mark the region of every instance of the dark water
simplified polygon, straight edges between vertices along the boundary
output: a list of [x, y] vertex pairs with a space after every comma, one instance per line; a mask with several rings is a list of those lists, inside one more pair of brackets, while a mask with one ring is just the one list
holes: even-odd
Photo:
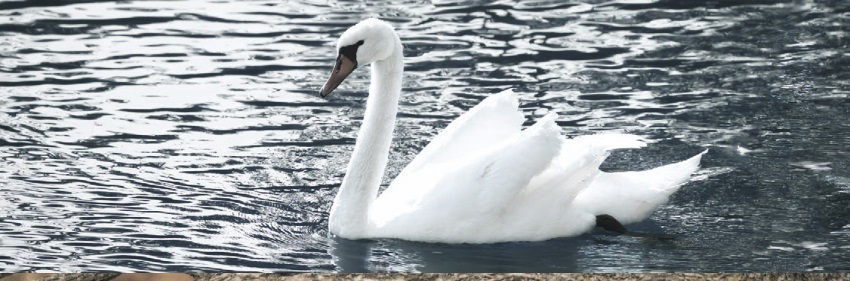
[[[684, 271], [850, 271], [850, 152], [850, 51], [850, 2], [841, 0], [807, 1], [651, 1], [471, 1], [307, 2], [303, 1], [0, 1], [0, 240], [0, 271], [531, 271], [535, 272]], [[485, 245], [447, 245], [391, 241], [350, 241], [332, 238], [327, 232], [327, 212], [344, 171], [363, 112], [369, 71], [357, 70], [329, 101], [316, 96], [332, 65], [335, 38], [349, 26], [373, 15], [395, 24], [407, 50], [405, 84], [388, 176], [393, 176], [446, 124], [489, 94], [511, 87], [521, 94], [522, 108], [530, 122], [550, 111], [557, 112], [565, 134], [572, 136], [605, 131], [626, 131], [655, 140], [648, 150], [616, 152], [603, 166], [606, 170], [638, 170], [682, 160], [708, 147], [701, 172], [648, 221], [631, 227], [649, 237], [616, 236], [601, 232], [544, 242]]]

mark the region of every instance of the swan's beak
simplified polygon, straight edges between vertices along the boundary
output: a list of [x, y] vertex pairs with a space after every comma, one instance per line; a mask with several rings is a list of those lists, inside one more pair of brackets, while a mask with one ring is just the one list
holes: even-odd
[[327, 81], [321, 89], [320, 94], [322, 97], [326, 97], [332, 93], [353, 70], [357, 68], [357, 63], [353, 60], [344, 55], [340, 54], [337, 60], [330, 76]]

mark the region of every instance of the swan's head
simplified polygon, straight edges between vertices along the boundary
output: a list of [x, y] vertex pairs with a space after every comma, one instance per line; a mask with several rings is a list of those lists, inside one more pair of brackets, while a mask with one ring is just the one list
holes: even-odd
[[320, 91], [321, 97], [326, 97], [355, 69], [360, 65], [370, 64], [388, 58], [394, 51], [395, 46], [394, 41], [397, 37], [392, 26], [385, 22], [374, 18], [369, 18], [351, 27], [342, 34], [337, 43], [338, 53], [337, 59], [335, 65], [329, 78]]

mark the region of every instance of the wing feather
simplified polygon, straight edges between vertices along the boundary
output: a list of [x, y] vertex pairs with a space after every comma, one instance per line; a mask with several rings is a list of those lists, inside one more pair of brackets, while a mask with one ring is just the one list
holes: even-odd
[[644, 171], [618, 172], [614, 173], [600, 172], [592, 182], [590, 186], [583, 190], [575, 199], [575, 204], [588, 211], [597, 215], [606, 214], [611, 215], [624, 224], [638, 222], [648, 218], [655, 209], [666, 202], [671, 194], [675, 193], [683, 183], [690, 179], [691, 174], [699, 168], [701, 157], [708, 151], [705, 151], [684, 161]]
[[452, 122], [429, 143], [403, 170], [398, 177], [403, 177], [408, 174], [414, 173], [427, 165], [441, 164], [477, 154], [520, 132], [524, 117], [518, 109], [518, 102], [516, 94], [511, 90], [507, 90], [488, 97]]

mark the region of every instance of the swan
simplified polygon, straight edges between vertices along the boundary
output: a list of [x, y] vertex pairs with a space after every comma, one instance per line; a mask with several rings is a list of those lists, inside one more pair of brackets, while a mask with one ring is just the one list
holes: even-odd
[[569, 139], [563, 136], [555, 122], [556, 114], [550, 113], [525, 130], [521, 128], [524, 118], [518, 107], [518, 97], [510, 90], [489, 96], [452, 122], [440, 133], [402, 170], [391, 184], [378, 196], [379, 187], [387, 164], [402, 83], [403, 63], [402, 42], [390, 24], [373, 18], [361, 21], [344, 32], [337, 42], [338, 56], [329, 78], [319, 92], [323, 98], [328, 96], [360, 65], [371, 65], [371, 82], [364, 116], [348, 166], [329, 213], [329, 232], [344, 239], [366, 239], [383, 238], [445, 243], [490, 243], [516, 241], [537, 241], [582, 234], [598, 226], [621, 233], [627, 230], [621, 225], [644, 220], [688, 179], [698, 168], [703, 152], [684, 161], [645, 171], [608, 173], [599, 170], [600, 165], [613, 149], [645, 147], [642, 137], [626, 134], [602, 134], [582, 136]]

